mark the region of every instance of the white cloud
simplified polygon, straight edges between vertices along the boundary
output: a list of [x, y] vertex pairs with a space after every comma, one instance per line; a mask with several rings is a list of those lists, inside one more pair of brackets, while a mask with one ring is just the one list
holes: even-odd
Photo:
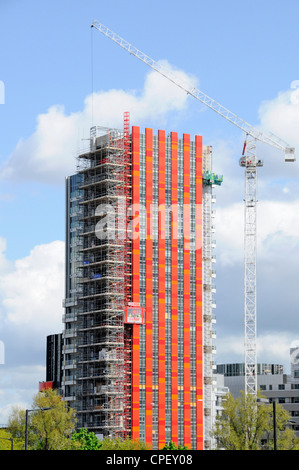
[[9, 262], [6, 257], [5, 253], [7, 245], [7, 244], [6, 240], [2, 237], [0, 237], [0, 275], [3, 273], [8, 273], [12, 268], [12, 263]]
[[60, 241], [54, 242], [34, 247], [27, 257], [17, 260], [9, 272], [2, 273], [0, 277], [0, 292], [2, 300], [2, 323], [8, 325], [12, 325], [18, 328], [23, 328], [23, 332], [28, 331], [44, 334], [43, 339], [44, 341], [47, 334], [55, 333], [57, 328], [61, 325], [62, 307], [61, 303], [64, 295], [64, 243]]
[[[284, 372], [289, 374], [290, 368], [290, 349], [296, 342], [298, 335], [296, 332], [292, 333], [285, 331], [278, 332], [272, 331], [267, 331], [257, 335], [257, 362], [262, 363], [269, 363], [282, 364], [284, 367]], [[244, 362], [244, 337], [241, 335], [228, 335], [223, 338], [217, 338], [217, 363]]]
[[[98, 92], [85, 98], [84, 109], [67, 115], [63, 106], [55, 105], [49, 108], [47, 112], [38, 116], [36, 130], [28, 139], [19, 141], [16, 147], [1, 170], [0, 177], [8, 179], [21, 179], [35, 180], [50, 183], [63, 183], [64, 177], [75, 172], [75, 157], [82, 146], [81, 139], [89, 137], [89, 130], [92, 124], [107, 127], [123, 129], [123, 115], [125, 111], [129, 111], [131, 115], [131, 122], [140, 125], [149, 121], [159, 125], [164, 122], [169, 113], [176, 115], [185, 108], [187, 100], [187, 94], [158, 73], [151, 71], [146, 76], [143, 90], [139, 92], [135, 91], [113, 90]], [[167, 66], [178, 76], [194, 87], [194, 78], [187, 76], [184, 72], [175, 70], [168, 64]]]
[[11, 414], [13, 407], [17, 407], [24, 409], [31, 407], [33, 397], [38, 391], [38, 386], [40, 381], [44, 380], [45, 376], [45, 367], [38, 365], [35, 366], [31, 365], [25, 365], [14, 367], [7, 367], [2, 365], [0, 368], [1, 373], [0, 378], [0, 424], [7, 424], [10, 413]]
[[[260, 201], [257, 206], [257, 251], [259, 257], [263, 257], [277, 255], [276, 249], [279, 242], [280, 248], [284, 253], [291, 250], [298, 245], [299, 239], [299, 201], [284, 202], [280, 201]], [[216, 214], [217, 242], [217, 259], [224, 265], [231, 265], [243, 261], [244, 239], [244, 203], [237, 203], [226, 207], [217, 209]], [[294, 252], [293, 259], [296, 256]]]
[[272, 100], [264, 101], [259, 108], [259, 116], [262, 128], [266, 131], [270, 131], [283, 139], [291, 145], [297, 147], [299, 150], [299, 135], [298, 131], [299, 123], [299, 97], [298, 90], [293, 90], [291, 89], [286, 91], [280, 92], [276, 98]]
[[292, 347], [292, 343], [297, 339], [298, 333], [294, 332], [293, 334], [289, 332], [284, 331], [278, 332], [273, 332], [265, 332], [257, 338], [257, 357], [260, 358], [259, 362], [272, 363], [276, 363], [284, 365], [287, 367], [290, 365], [290, 348]]
[[[268, 201], [260, 202], [258, 207], [259, 227], [257, 237], [258, 235], [259, 250], [262, 256], [266, 254], [271, 247], [273, 240], [279, 241], [282, 250], [285, 251], [285, 249], [291, 250], [299, 243], [299, 200], [294, 201], [285, 202], [277, 201]], [[295, 252], [293, 256], [297, 256]]]
[[19, 405], [23, 408], [28, 407], [32, 401], [32, 397], [38, 392], [39, 381], [45, 381], [46, 336], [62, 332], [62, 300], [64, 296], [64, 242], [58, 241], [36, 246], [32, 249], [28, 256], [9, 263], [5, 257], [6, 240], [0, 239], [0, 290], [0, 339], [5, 351], [5, 359], [0, 364], [0, 423], [6, 423], [12, 406]]

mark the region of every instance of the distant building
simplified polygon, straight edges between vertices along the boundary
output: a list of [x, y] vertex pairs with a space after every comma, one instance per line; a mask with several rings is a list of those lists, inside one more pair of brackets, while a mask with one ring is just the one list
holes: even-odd
[[[258, 364], [257, 384], [263, 395], [268, 398], [270, 403], [275, 401], [283, 406], [290, 414], [290, 419], [295, 422], [292, 424], [297, 436], [299, 437], [299, 347], [290, 349], [291, 373], [290, 375], [285, 374], [282, 365], [274, 364]], [[224, 375], [224, 383], [234, 398], [238, 397], [245, 388], [244, 363], [236, 363], [234, 364], [221, 364], [217, 366], [217, 373]]]
[[46, 378], [45, 382], [40, 382], [39, 386], [39, 390], [52, 389], [61, 389], [62, 373], [62, 334], [55, 334], [47, 336], [46, 353]]

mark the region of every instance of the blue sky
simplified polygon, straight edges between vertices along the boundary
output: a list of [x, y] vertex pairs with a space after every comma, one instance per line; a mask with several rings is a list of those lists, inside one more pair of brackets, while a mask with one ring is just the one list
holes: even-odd
[[[94, 92], [94, 125], [121, 127], [123, 111], [131, 111], [131, 124], [203, 135], [204, 143], [213, 146], [214, 169], [224, 175], [224, 184], [215, 190], [217, 201], [216, 233], [217, 237], [217, 361], [242, 362], [243, 322], [243, 207], [244, 175], [238, 164], [245, 137], [241, 131], [191, 97], [187, 97], [173, 86], [90, 26], [95, 18], [156, 60], [165, 60], [204, 92], [251, 124], [273, 132], [299, 148], [299, 98], [293, 85], [298, 80], [299, 6], [297, 0], [252, 2], [187, 0], [183, 3], [176, 0], [152, 0], [147, 6], [137, 1], [56, 0], [48, 1], [0, 0], [0, 79], [5, 86], [5, 103], [0, 106], [0, 339], [5, 347], [5, 363], [0, 365], [0, 422], [5, 421], [11, 404], [29, 405], [40, 381], [45, 379], [45, 336], [62, 330], [64, 215], [64, 177], [75, 171], [78, 146], [82, 145], [92, 123], [90, 94]], [[258, 248], [258, 334], [261, 338], [258, 361], [288, 364], [289, 346], [298, 339], [298, 211], [299, 207], [298, 164], [285, 164], [280, 152], [262, 146], [259, 150], [265, 164], [259, 175]]]

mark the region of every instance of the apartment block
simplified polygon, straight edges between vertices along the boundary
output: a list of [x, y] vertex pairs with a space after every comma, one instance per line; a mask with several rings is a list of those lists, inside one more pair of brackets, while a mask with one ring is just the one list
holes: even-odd
[[66, 280], [64, 306], [63, 357], [63, 396], [78, 412], [79, 427], [85, 427], [101, 436], [127, 436], [145, 441], [154, 449], [159, 449], [171, 440], [178, 445], [184, 445], [191, 449], [211, 449], [212, 408], [215, 364], [214, 357], [215, 259], [213, 249], [215, 245], [214, 206], [213, 186], [221, 184], [223, 178], [212, 172], [212, 147], [203, 145], [201, 135], [192, 140], [190, 135], [159, 130], [156, 135], [150, 127], [143, 132], [138, 126], [130, 126], [129, 114], [125, 113], [123, 130], [95, 127], [91, 129], [89, 147], [78, 155], [78, 172], [66, 179]]

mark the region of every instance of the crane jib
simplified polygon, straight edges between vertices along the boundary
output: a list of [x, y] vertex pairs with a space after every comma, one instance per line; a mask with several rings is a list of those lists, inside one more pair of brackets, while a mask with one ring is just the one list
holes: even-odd
[[193, 87], [191, 88], [184, 83], [179, 81], [172, 73], [160, 64], [139, 50], [127, 41], [102, 24], [96, 21], [94, 21], [91, 26], [95, 28], [112, 40], [131, 54], [162, 75], [184, 90], [189, 94], [200, 101], [239, 128], [247, 134], [259, 141], [267, 144], [284, 152], [285, 154], [285, 161], [291, 162], [295, 162], [295, 149], [290, 146], [280, 138], [273, 134], [267, 135], [249, 124], [244, 120], [217, 102], [201, 91]]

